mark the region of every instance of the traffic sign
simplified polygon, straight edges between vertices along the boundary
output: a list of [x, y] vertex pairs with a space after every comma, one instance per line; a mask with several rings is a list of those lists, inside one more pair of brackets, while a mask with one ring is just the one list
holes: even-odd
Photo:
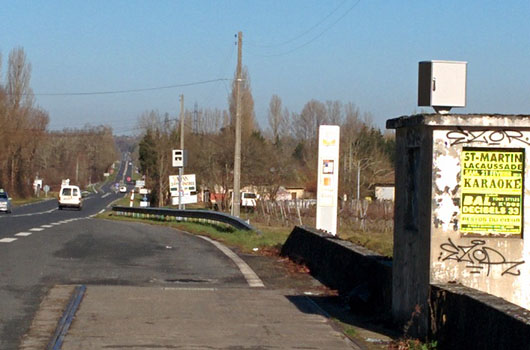
[[185, 150], [181, 150], [175, 149], [177, 150], [172, 150], [172, 166], [175, 167], [184, 167], [186, 164], [187, 159], [187, 155]]

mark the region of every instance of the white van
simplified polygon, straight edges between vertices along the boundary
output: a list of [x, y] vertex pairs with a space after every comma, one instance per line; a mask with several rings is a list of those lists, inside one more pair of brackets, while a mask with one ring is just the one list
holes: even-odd
[[61, 210], [64, 208], [77, 208], [78, 210], [82, 210], [82, 194], [80, 189], [78, 186], [66, 185], [67, 186], [62, 186], [59, 195], [58, 205], [58, 209]]
[[246, 208], [252, 210], [256, 207], [256, 200], [258, 199], [258, 195], [256, 193], [250, 192], [241, 192], [241, 207]]

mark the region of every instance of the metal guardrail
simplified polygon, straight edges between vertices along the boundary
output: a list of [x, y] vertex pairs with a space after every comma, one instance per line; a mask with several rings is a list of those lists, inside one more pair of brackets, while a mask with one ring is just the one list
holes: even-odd
[[143, 208], [119, 206], [113, 206], [112, 210], [120, 215], [139, 217], [154, 217], [152, 218], [161, 217], [165, 218], [166, 217], [199, 219], [210, 221], [221, 222], [242, 230], [250, 230], [255, 231], [255, 229], [247, 222], [241, 219], [224, 213], [207, 210], [184, 210], [160, 208]]

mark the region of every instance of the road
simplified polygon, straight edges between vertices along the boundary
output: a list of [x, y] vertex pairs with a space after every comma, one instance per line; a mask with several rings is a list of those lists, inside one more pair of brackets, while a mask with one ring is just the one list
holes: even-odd
[[[76, 348], [75, 344], [84, 344], [84, 348], [100, 348], [99, 344], [85, 343], [95, 337], [83, 334], [83, 330], [88, 330], [93, 316], [83, 318], [83, 309], [99, 301], [93, 299], [99, 288], [113, 287], [98, 291], [110, 299], [122, 300], [122, 293], [134, 295], [134, 300], [145, 298], [146, 288], [154, 288], [150, 294], [176, 286], [207, 286], [213, 290], [226, 290], [209, 299], [194, 293], [177, 298], [181, 303], [185, 300], [183, 307], [191, 307], [189, 314], [199, 318], [193, 322], [205, 322], [210, 318], [206, 315], [193, 313], [194, 308], [204, 311], [205, 305], [209, 305], [210, 312], [217, 315], [216, 325], [223, 325], [229, 318], [233, 325], [243, 328], [251, 322], [257, 322], [250, 313], [245, 318], [226, 310], [240, 310], [234, 306], [244, 307], [237, 299], [246, 300], [260, 312], [255, 316], [264, 319], [264, 314], [273, 309], [269, 305], [262, 311], [258, 305], [266, 300], [275, 305], [286, 298], [266, 290], [260, 295], [251, 291], [248, 277], [238, 265], [214, 244], [201, 238], [161, 226], [96, 219], [92, 218], [121, 195], [111, 191], [110, 184], [85, 199], [83, 210], [57, 210], [57, 200], [51, 200], [14, 209], [12, 214], [0, 216], [0, 349], [11, 350], [19, 349], [22, 336], [27, 333], [42, 300], [51, 289], [58, 285], [82, 284], [92, 286], [89, 295], [82, 303], [77, 327], [70, 331], [67, 345]], [[131, 171], [127, 161], [121, 163], [118, 178]], [[218, 335], [215, 327], [209, 327], [213, 331], [211, 340], [204, 334], [203, 342], [217, 342]], [[110, 334], [123, 333], [122, 345], [128, 340], [122, 328], [113, 329], [106, 327]], [[296, 320], [297, 307], [285, 311], [295, 314], [280, 318]], [[179, 318], [181, 329], [191, 322], [191, 318]], [[245, 339], [238, 340], [237, 344], [245, 344], [256, 337], [250, 335]], [[279, 321], [270, 316], [269, 324], [281, 326]], [[119, 303], [111, 302], [104, 310], [110, 310]], [[300, 327], [299, 322], [291, 321], [290, 328]], [[119, 321], [109, 319], [109, 324], [120, 325]], [[219, 306], [220, 295], [225, 295], [223, 304]], [[105, 312], [102, 318], [112, 316], [110, 312]], [[118, 288], [144, 288], [127, 290]], [[100, 321], [92, 327], [102, 326]], [[119, 297], [111, 293], [119, 291]], [[183, 342], [187, 338], [179, 337]]]
[[[21, 336], [25, 333], [42, 298], [53, 285], [61, 283], [77, 283], [74, 281], [84, 279], [79, 276], [82, 265], [82, 257], [90, 253], [90, 247], [82, 247], [76, 251], [78, 244], [86, 244], [90, 241], [94, 231], [99, 229], [100, 220], [90, 219], [108, 206], [121, 195], [111, 190], [111, 184], [107, 184], [97, 193], [93, 193], [84, 198], [83, 210], [58, 210], [55, 198], [32, 204], [14, 208], [11, 214], [0, 215], [0, 349], [16, 349]], [[132, 170], [122, 161], [117, 177], [122, 178]], [[88, 280], [93, 280], [98, 274], [93, 273]], [[104, 269], [101, 274], [106, 275]]]

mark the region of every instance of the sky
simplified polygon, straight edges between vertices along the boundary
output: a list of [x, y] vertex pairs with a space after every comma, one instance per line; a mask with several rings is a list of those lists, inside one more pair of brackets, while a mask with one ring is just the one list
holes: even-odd
[[[453, 113], [485, 113], [530, 114], [530, 1], [450, 0], [439, 1], [411, 0], [369, 0], [167, 1], [158, 0], [48, 1], [0, 0], [0, 51], [2, 55], [1, 82], [5, 83], [8, 55], [13, 48], [22, 47], [32, 67], [31, 85], [37, 105], [50, 113], [50, 130], [105, 124], [112, 127], [117, 135], [137, 133], [137, 119], [145, 111], [156, 110], [177, 118], [179, 110], [179, 95], [183, 93], [186, 109], [193, 110], [196, 102], [199, 108], [226, 109], [237, 62], [237, 32], [243, 32], [243, 64], [248, 69], [257, 119], [262, 129], [266, 131], [268, 107], [272, 95], [277, 94], [289, 111], [299, 113], [307, 102], [314, 99], [324, 102], [329, 100], [354, 103], [362, 113], [370, 113], [375, 126], [384, 130], [386, 120], [420, 111], [417, 105], [418, 62], [428, 60], [454, 60], [467, 62], [467, 108], [454, 109]], [[151, 90], [120, 93], [111, 92], [143, 89]]]

